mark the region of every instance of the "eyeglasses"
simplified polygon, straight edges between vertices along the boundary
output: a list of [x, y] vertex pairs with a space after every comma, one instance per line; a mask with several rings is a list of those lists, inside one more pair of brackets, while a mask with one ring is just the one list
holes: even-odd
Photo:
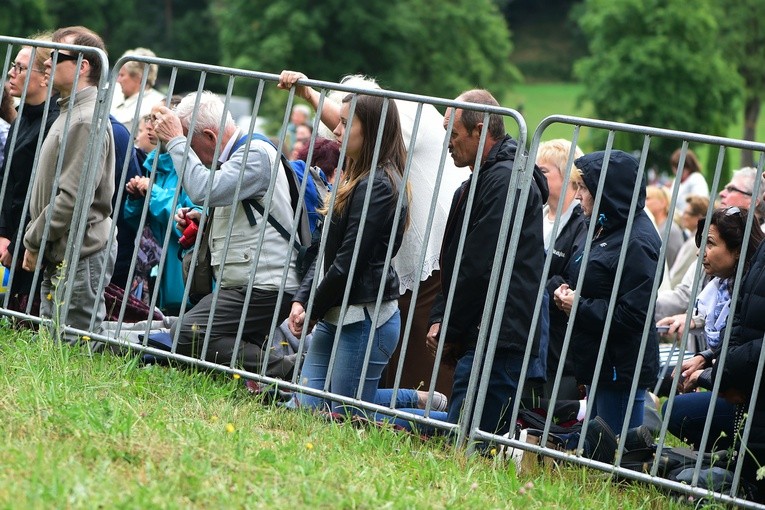
[[739, 217], [742, 213], [740, 208], [736, 206], [731, 206], [733, 207], [728, 207], [725, 211], [725, 216], [739, 215]]
[[752, 193], [750, 192], [745, 191], [731, 184], [724, 186], [724, 190], [730, 193], [733, 192], [737, 192], [744, 195], [748, 196], [752, 196]]
[[60, 64], [60, 62], [69, 61], [76, 61], [80, 58], [78, 54], [74, 55], [60, 52], [58, 52], [58, 56], [57, 60]]
[[[8, 71], [9, 73], [13, 70], [16, 74], [20, 74], [31, 69], [27, 66], [21, 65], [20, 63], [14, 62], [12, 62], [10, 67]], [[44, 70], [43, 70], [32, 68], [31, 70], [35, 72], [44, 72]]]

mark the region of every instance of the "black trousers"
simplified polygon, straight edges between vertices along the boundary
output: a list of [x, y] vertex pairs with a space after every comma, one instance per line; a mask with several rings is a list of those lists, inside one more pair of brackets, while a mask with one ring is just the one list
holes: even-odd
[[[212, 294], [206, 296], [184, 315], [181, 321], [176, 322], [171, 331], [172, 336], [179, 329], [177, 352], [187, 356], [198, 358], [205, 352], [205, 360], [227, 366], [231, 363], [232, 357], [236, 357], [235, 366], [251, 372], [259, 373], [266, 357], [263, 348], [267, 342], [277, 303], [278, 291], [269, 291], [253, 288], [249, 303], [245, 303], [246, 287], [220, 289], [215, 309], [211, 310], [213, 298]], [[281, 349], [272, 349], [268, 355], [266, 375], [285, 379], [291, 377], [295, 364], [295, 355], [283, 355]], [[283, 293], [276, 321], [277, 327], [288, 315], [291, 307], [292, 293]], [[235, 353], [236, 339], [240, 324], [243, 323], [242, 338]], [[213, 318], [209, 334], [209, 341], [205, 343], [208, 320], [212, 313]]]

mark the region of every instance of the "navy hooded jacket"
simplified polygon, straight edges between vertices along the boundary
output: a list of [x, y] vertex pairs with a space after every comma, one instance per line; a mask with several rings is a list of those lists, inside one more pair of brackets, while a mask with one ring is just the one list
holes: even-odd
[[[638, 161], [627, 153], [614, 150], [611, 154], [597, 219], [591, 217], [588, 221], [597, 221], [575, 319], [572, 340], [572, 347], [577, 381], [581, 384], [591, 384], [601, 343], [606, 340], [606, 346], [599, 385], [628, 388], [633, 381], [644, 326], [647, 320], [650, 324], [644, 360], [638, 374], [640, 389], [655, 385], [658, 371], [658, 336], [653, 321], [653, 310], [648, 309], [661, 246], [661, 240], [654, 226], [643, 210], [645, 202], [645, 180], [641, 182], [623, 270], [607, 340], [603, 338], [609, 304], [616, 277], [617, 266], [623, 242], [638, 171]], [[604, 152], [595, 152], [577, 159], [575, 165], [582, 171], [585, 184], [595, 198], [604, 159]], [[583, 251], [575, 259], [569, 281], [577, 282]]]

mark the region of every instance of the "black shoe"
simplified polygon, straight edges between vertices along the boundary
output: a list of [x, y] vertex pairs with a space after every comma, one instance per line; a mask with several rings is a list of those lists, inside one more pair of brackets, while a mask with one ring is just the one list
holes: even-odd
[[598, 461], [611, 464], [614, 462], [617, 445], [616, 436], [605, 421], [601, 417], [597, 416], [588, 422], [587, 430], [584, 447], [584, 456], [592, 459]]

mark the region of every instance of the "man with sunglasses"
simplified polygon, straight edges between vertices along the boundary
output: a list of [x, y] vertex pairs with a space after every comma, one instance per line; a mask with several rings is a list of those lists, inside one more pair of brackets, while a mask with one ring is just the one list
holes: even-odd
[[[66, 49], [55, 51], [44, 63], [46, 74], [62, 97], [58, 102], [62, 111], [42, 145], [38, 169], [32, 189], [29, 210], [31, 221], [24, 236], [25, 251], [23, 268], [35, 272], [40, 256], [43, 269], [40, 316], [60, 320], [62, 313], [66, 313], [66, 325], [100, 334], [106, 310], [103, 293], [97, 294], [98, 282], [103, 271], [107, 282], [111, 278], [117, 246], [114, 242], [107, 251], [111, 222], [115, 153], [113, 133], [109, 122], [99, 126], [96, 115], [98, 90], [102, 67], [98, 53], [86, 51], [79, 53]], [[75, 217], [76, 201], [83, 185], [82, 174], [89, 164], [95, 165], [93, 189], [84, 199], [87, 209], [87, 226], [81, 243], [76, 266], [70, 267], [71, 261], [64, 261], [67, 243]], [[95, 48], [106, 51], [101, 37], [84, 27], [68, 27], [57, 30], [51, 38], [54, 42]], [[97, 151], [90, 150], [91, 133], [95, 129], [104, 129], [106, 133]], [[67, 311], [59, 310], [69, 284], [73, 286]], [[71, 342], [77, 341], [76, 335], [67, 334], [66, 339]], [[89, 154], [96, 154], [99, 160], [90, 161]], [[96, 315], [91, 329], [91, 317]], [[42, 242], [47, 231], [47, 241]]]

